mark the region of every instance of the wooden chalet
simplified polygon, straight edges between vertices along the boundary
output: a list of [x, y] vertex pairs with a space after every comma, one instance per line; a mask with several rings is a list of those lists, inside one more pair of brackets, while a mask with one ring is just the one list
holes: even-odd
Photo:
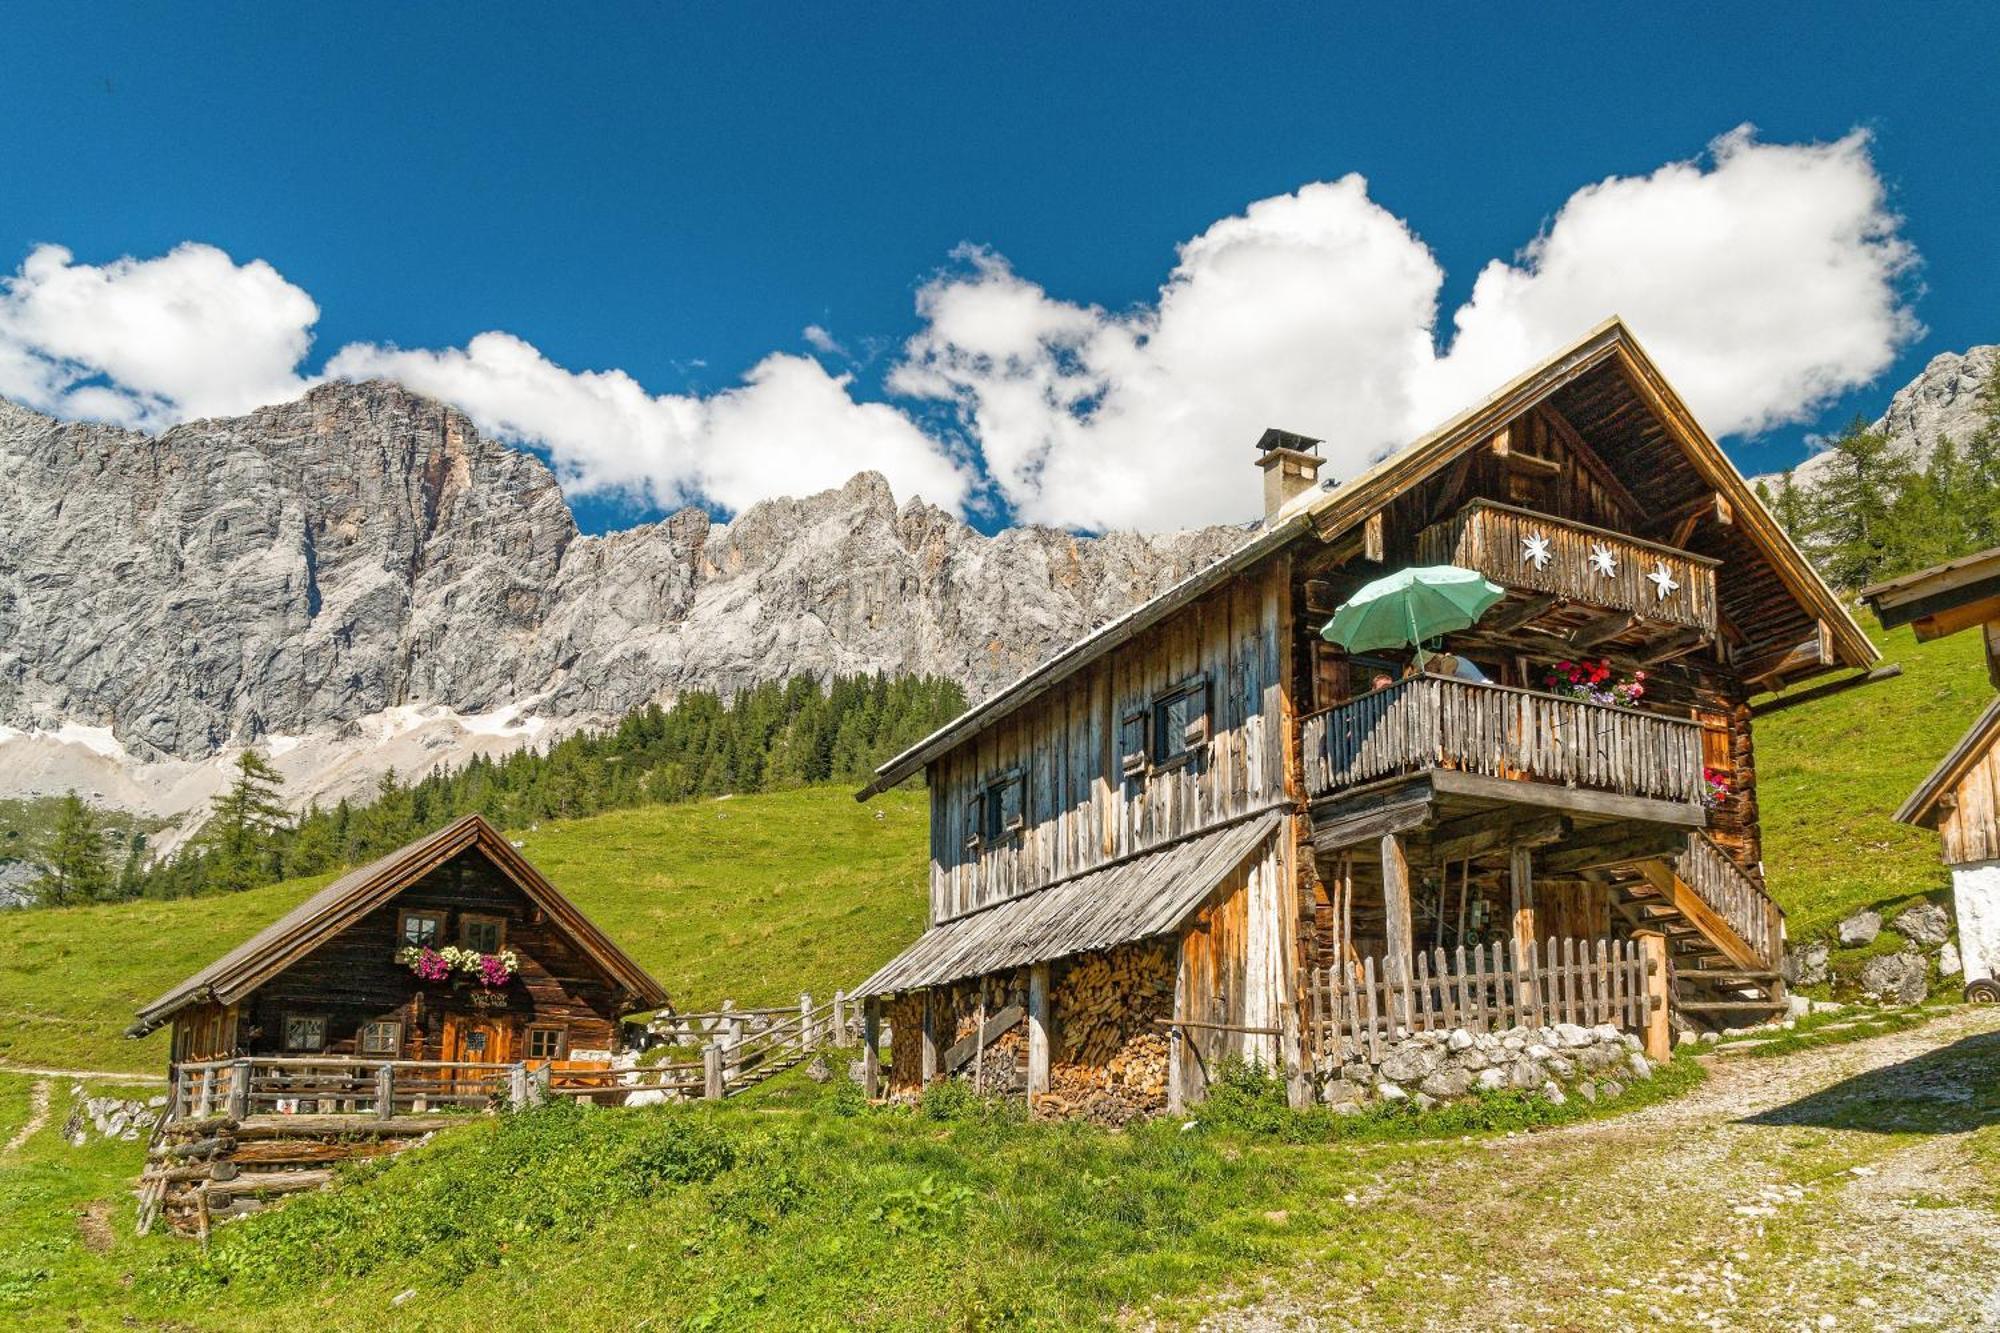
[[[666, 991], [596, 927], [483, 818], [472, 814], [339, 878], [271, 925], [139, 1010], [128, 1035], [138, 1037], [170, 1024], [172, 1069], [252, 1057], [309, 1061], [442, 1062], [465, 1065], [607, 1061], [619, 1046], [622, 1015], [667, 1005]], [[497, 986], [459, 969], [432, 981], [418, 977], [405, 952], [450, 948], [478, 955], [512, 955], [515, 971]]]
[[[1273, 430], [1260, 443], [1267, 517], [1239, 550], [1066, 649], [881, 768], [861, 799], [923, 773], [933, 800], [929, 929], [859, 989], [893, 1024], [892, 1089], [955, 1073], [1114, 1116], [1198, 1097], [1222, 1058], [1247, 1057], [1286, 1073], [1301, 1098], [1318, 1072], [1401, 1032], [1441, 1027], [1613, 1021], [1664, 1043], [1663, 990], [1688, 1023], [1719, 1023], [1780, 1006], [1783, 918], [1763, 889], [1750, 699], [1787, 683], [1875, 661], [1876, 651], [1626, 330], [1614, 319], [1348, 483], [1320, 486], [1313, 441]], [[1451, 563], [1479, 571], [1507, 593], [1473, 628], [1444, 641], [1454, 675], [1417, 670], [1409, 652], [1347, 655], [1318, 635], [1336, 608], [1366, 582], [1407, 566]], [[1636, 707], [1590, 702], [1549, 686], [1556, 663], [1588, 659], [1645, 682]]]
[[[1895, 813], [1897, 821], [1935, 830], [1940, 835], [1942, 859], [1950, 870], [1967, 998], [2000, 1003], [2000, 697], [1995, 700]], [[1887, 629], [1910, 625], [1921, 642], [1970, 629], [1981, 632], [1990, 681], [2000, 689], [2000, 548], [1992, 548], [1866, 588], [1860, 596]]]

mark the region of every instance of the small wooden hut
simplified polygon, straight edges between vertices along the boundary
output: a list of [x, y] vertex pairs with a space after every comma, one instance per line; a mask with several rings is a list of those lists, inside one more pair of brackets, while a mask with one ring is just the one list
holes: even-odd
[[608, 1061], [619, 1045], [621, 1015], [667, 1005], [665, 989], [627, 956], [484, 819], [472, 814], [341, 877], [271, 925], [139, 1010], [128, 1035], [139, 1037], [171, 1024], [171, 1068], [248, 1057], [454, 1062], [468, 1065]]
[[[1895, 814], [1896, 820], [1939, 832], [1942, 858], [1951, 871], [1960, 950], [1968, 998], [1990, 1002], [2000, 1001], [2000, 701], [1996, 699]], [[1971, 554], [1864, 589], [1861, 597], [1887, 629], [1909, 624], [1921, 642], [1976, 628], [1981, 634], [1991, 683], [2000, 687], [2000, 547]]]

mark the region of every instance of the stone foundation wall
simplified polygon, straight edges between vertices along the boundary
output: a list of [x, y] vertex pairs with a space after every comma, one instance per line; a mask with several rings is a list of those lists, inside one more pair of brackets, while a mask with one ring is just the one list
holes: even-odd
[[1517, 1027], [1494, 1033], [1475, 1033], [1465, 1029], [1416, 1034], [1383, 1043], [1380, 1063], [1344, 1039], [1339, 1051], [1322, 1058], [1316, 1070], [1319, 1100], [1335, 1107], [1359, 1108], [1373, 1102], [1411, 1100], [1422, 1106], [1504, 1089], [1539, 1093], [1558, 1105], [1573, 1094], [1589, 1100], [1618, 1094], [1628, 1082], [1651, 1077], [1652, 1068], [1641, 1052], [1639, 1038], [1607, 1024], [1589, 1028], [1567, 1023], [1544, 1027]]

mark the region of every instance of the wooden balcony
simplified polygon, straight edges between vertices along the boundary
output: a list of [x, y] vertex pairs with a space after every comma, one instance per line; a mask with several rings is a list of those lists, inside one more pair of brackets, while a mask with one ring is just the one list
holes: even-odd
[[1469, 503], [1454, 516], [1421, 531], [1416, 544], [1419, 564], [1453, 564], [1476, 570], [1510, 590], [1632, 617], [1637, 627], [1698, 632], [1712, 637], [1718, 626], [1714, 560], [1638, 538], [1482, 499]]
[[1318, 797], [1387, 777], [1438, 769], [1694, 805], [1705, 798], [1700, 727], [1695, 722], [1517, 688], [1423, 675], [1403, 681], [1304, 719], [1303, 750], [1309, 796]]

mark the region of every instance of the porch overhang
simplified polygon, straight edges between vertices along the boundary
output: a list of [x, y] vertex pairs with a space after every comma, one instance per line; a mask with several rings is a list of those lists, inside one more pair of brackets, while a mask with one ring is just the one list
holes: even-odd
[[1108, 865], [936, 925], [856, 989], [856, 996], [876, 996], [924, 988], [1163, 935], [1181, 926], [1234, 871], [1263, 850], [1285, 823], [1285, 811], [1270, 810], [1252, 818]]

